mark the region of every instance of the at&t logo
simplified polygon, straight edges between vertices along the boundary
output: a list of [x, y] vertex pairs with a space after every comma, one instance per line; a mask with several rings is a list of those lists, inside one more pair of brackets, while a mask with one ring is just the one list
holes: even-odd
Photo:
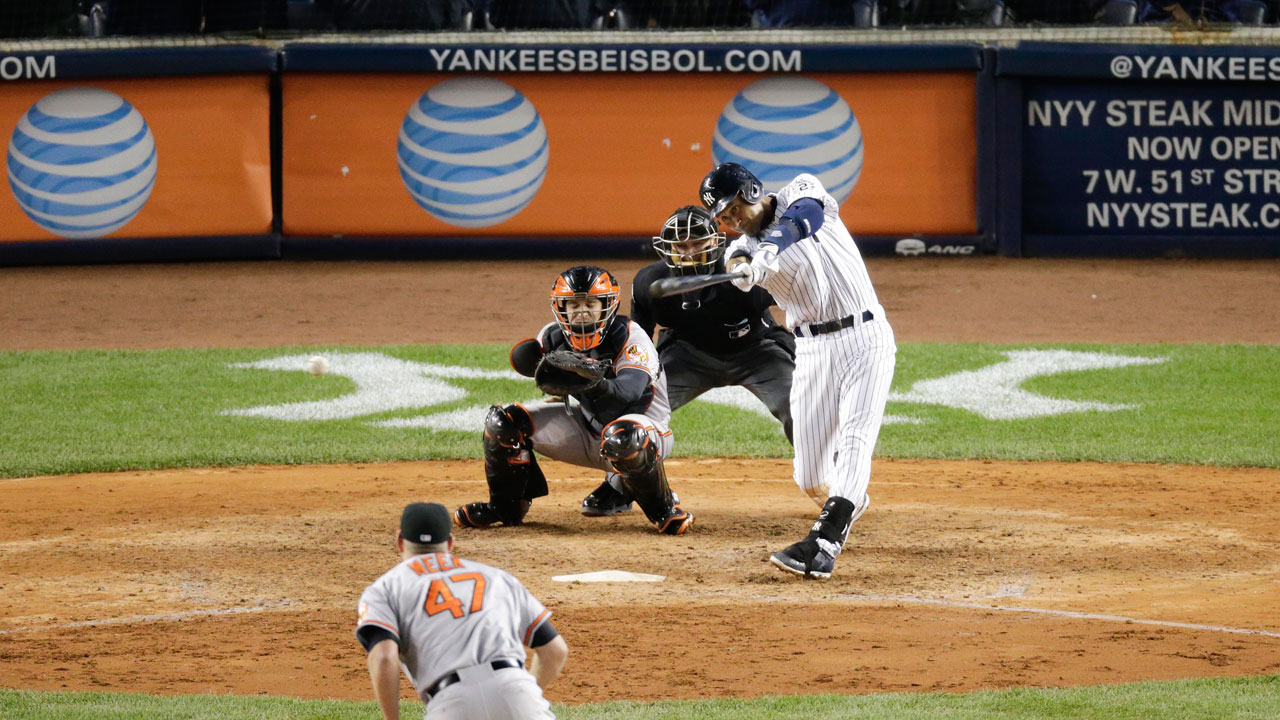
[[397, 146], [397, 159], [403, 183], [415, 202], [435, 218], [458, 227], [486, 227], [498, 224], [520, 213], [533, 199], [547, 174], [549, 149], [547, 131], [536, 109], [519, 91], [499, 80], [482, 77], [458, 77], [441, 82], [427, 91], [411, 106], [402, 123]]
[[806, 77], [778, 76], [756, 81], [744, 89], [724, 108], [713, 134], [712, 163], [736, 162], [750, 169], [762, 182], [767, 191], [777, 191], [803, 171], [815, 175], [830, 195], [841, 203], [848, 198], [859, 178], [863, 162], [863, 139], [858, 121], [847, 102], [825, 84]]
[[28, 217], [44, 229], [63, 238], [79, 239], [103, 237], [126, 225], [138, 214], [152, 193], [157, 171], [156, 146], [150, 129], [138, 110], [114, 92], [92, 87], [73, 87], [52, 92], [35, 103], [19, 120], [8, 147], [7, 164], [9, 183], [17, 203]]

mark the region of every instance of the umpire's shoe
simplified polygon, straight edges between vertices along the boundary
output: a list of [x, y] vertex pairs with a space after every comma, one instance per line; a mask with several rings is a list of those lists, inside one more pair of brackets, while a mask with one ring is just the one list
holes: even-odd
[[815, 537], [807, 537], [803, 540], [795, 543], [781, 551], [770, 554], [770, 562], [785, 571], [809, 578], [829, 579], [833, 571], [835, 562], [835, 555], [822, 547], [819, 539]]
[[633, 501], [631, 497], [615, 488], [607, 478], [600, 486], [583, 499], [580, 511], [582, 515], [589, 517], [604, 517], [629, 512], [633, 509]]

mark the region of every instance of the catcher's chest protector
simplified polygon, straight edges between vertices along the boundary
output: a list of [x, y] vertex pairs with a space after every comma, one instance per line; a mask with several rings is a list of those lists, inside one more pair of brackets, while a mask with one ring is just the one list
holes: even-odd
[[[605, 377], [610, 379], [616, 377], [613, 362], [623, 350], [628, 340], [630, 319], [620, 315], [615, 317], [605, 331], [604, 336], [600, 344], [588, 351], [581, 353], [587, 356], [608, 363], [608, 370]], [[557, 350], [574, 350], [560, 327], [553, 327], [547, 335], [547, 343], [543, 353]]]
[[[651, 404], [654, 392], [651, 384], [638, 400], [627, 405], [615, 401], [599, 400], [577, 394], [573, 395], [579, 402], [589, 420], [592, 432], [597, 433], [612, 420], [629, 413], [643, 413]], [[609, 364], [605, 379], [612, 379], [617, 376], [613, 366], [614, 360], [622, 353], [630, 337], [630, 317], [617, 315], [606, 329], [602, 342], [585, 354]], [[546, 336], [545, 352], [560, 349], [573, 349], [558, 327], [553, 327]]]

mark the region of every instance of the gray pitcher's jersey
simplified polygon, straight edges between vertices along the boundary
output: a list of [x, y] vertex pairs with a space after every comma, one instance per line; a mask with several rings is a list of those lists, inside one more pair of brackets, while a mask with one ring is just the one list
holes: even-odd
[[419, 555], [401, 562], [370, 585], [360, 597], [357, 629], [373, 624], [397, 635], [402, 665], [419, 694], [442, 676], [459, 669], [502, 659], [524, 661], [533, 633], [551, 614], [517, 579], [500, 569], [445, 553]]
[[815, 234], [792, 245], [778, 256], [779, 268], [761, 283], [785, 312], [788, 327], [836, 320], [870, 310], [884, 317], [859, 250], [840, 218], [838, 204], [826, 191], [816, 177], [810, 174], [801, 174], [775, 194], [776, 208], [774, 215], [756, 236], [741, 236], [729, 245], [728, 256], [741, 249], [749, 253], [766, 240], [788, 208], [800, 198], [812, 198], [823, 204], [824, 222]]

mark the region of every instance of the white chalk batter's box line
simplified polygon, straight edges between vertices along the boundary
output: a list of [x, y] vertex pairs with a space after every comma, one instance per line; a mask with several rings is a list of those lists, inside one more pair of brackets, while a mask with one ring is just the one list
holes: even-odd
[[[814, 600], [842, 600], [872, 604], [914, 604], [973, 609], [988, 611], [1046, 615], [1067, 618], [1120, 623], [1170, 627], [1183, 629], [1280, 638], [1280, 632], [1252, 629], [1136, 618], [1124, 616], [1053, 609], [990, 605], [974, 602], [930, 598], [847, 594], [837, 594]], [[766, 596], [750, 596], [756, 600], [794, 603], [796, 598], [778, 598]]]
[[77, 621], [63, 624], [38, 626], [27, 626], [0, 630], [0, 636], [26, 632], [43, 631], [155, 622], [178, 622], [193, 618], [215, 616], [244, 614], [280, 610], [292, 610], [300, 608], [301, 603], [294, 601], [284, 601], [274, 603], [226, 608], [219, 608], [159, 614]]
[[[1153, 620], [1114, 615], [1052, 609], [989, 605], [980, 603], [928, 598], [843, 594], [830, 596], [832, 599], [881, 604], [916, 604], [1006, 612], [1044, 615], [1087, 620], [1168, 627], [1183, 629], [1280, 638], [1280, 632], [1170, 621]], [[276, 604], [202, 610], [165, 614], [81, 621], [57, 625], [11, 628], [0, 631], [0, 636], [16, 633], [151, 622], [175, 622], [197, 617], [239, 614], [291, 609], [298, 609], [299, 603], [291, 601]], [[751, 596], [751, 599], [769, 602], [794, 602], [795, 598], [781, 598], [766, 596]]]

